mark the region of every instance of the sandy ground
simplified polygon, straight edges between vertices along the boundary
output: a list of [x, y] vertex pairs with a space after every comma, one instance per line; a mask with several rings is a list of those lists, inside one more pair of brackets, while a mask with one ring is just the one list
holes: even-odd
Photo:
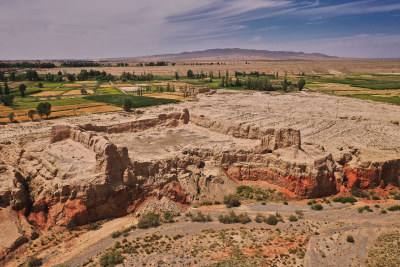
[[139, 119], [154, 117], [161, 113], [168, 113], [172, 111], [179, 111], [183, 108], [188, 108], [190, 112], [199, 115], [203, 115], [213, 119], [236, 123], [249, 123], [272, 128], [293, 128], [301, 131], [302, 144], [308, 142], [323, 146], [328, 150], [335, 150], [344, 146], [353, 146], [370, 152], [366, 156], [376, 155], [385, 158], [396, 157], [400, 151], [400, 135], [399, 126], [392, 122], [400, 119], [400, 107], [396, 105], [309, 92], [289, 93], [285, 94], [244, 91], [238, 91], [218, 90], [217, 94], [211, 96], [199, 95], [197, 101], [192, 101], [140, 109], [146, 112], [141, 115], [122, 112], [114, 113], [91, 114], [74, 117], [64, 118], [14, 124], [0, 125], [0, 139], [36, 134], [49, 134], [53, 125], [62, 124], [73, 124], [92, 123], [102, 125], [109, 125]]
[[[154, 234], [165, 237], [164, 241], [171, 242], [167, 247], [162, 246], [163, 242], [147, 243], [152, 252], [129, 255], [125, 255], [125, 266], [160, 266], [160, 262], [164, 262], [163, 266], [175, 266], [173, 264], [198, 266], [211, 263], [220, 258], [228, 258], [230, 253], [220, 253], [233, 250], [237, 245], [221, 242], [221, 235], [227, 235], [229, 239], [237, 239], [236, 235], [240, 235], [238, 247], [250, 255], [257, 250], [252, 251], [251, 247], [261, 248], [261, 252], [268, 256], [263, 259], [273, 259], [275, 255], [287, 254], [288, 248], [304, 248], [304, 257], [292, 253], [289, 261], [295, 259], [288, 265], [293, 266], [365, 266], [364, 260], [370, 245], [380, 233], [399, 228], [398, 222], [400, 218], [399, 212], [390, 212], [386, 214], [380, 214], [381, 209], [389, 205], [380, 203], [380, 208], [372, 207], [372, 212], [357, 213], [357, 208], [366, 205], [361, 202], [352, 205], [335, 203], [331, 205], [324, 204], [324, 209], [320, 211], [314, 211], [304, 202], [290, 202], [289, 205], [270, 203], [266, 205], [256, 204], [246, 204], [234, 209], [228, 209], [221, 205], [208, 206], [190, 210], [194, 215], [199, 211], [211, 215], [213, 221], [206, 223], [195, 223], [182, 216], [176, 218], [177, 222], [163, 225], [159, 227], [143, 230], [138, 229], [130, 231], [127, 235], [116, 238], [111, 237], [111, 232], [120, 231], [137, 222], [135, 218], [131, 216], [115, 219], [104, 223], [100, 229], [92, 231], [76, 231], [65, 235], [73, 236], [56, 246], [50, 247], [44, 250], [34, 246], [32, 250], [46, 262], [45, 266], [76, 266], [90, 259], [96, 261], [100, 255], [117, 241], [123, 244], [127, 242], [136, 242], [141, 239], [150, 237]], [[247, 224], [223, 224], [218, 222], [217, 215], [226, 214], [232, 210], [238, 214], [246, 212], [254, 221]], [[268, 216], [280, 212], [284, 221], [275, 226], [255, 222], [254, 218], [257, 213]], [[296, 211], [301, 211], [303, 215], [297, 222], [291, 222], [287, 219], [291, 215], [296, 215]], [[346, 238], [348, 234], [354, 237], [356, 243], [347, 243]], [[284, 266], [285, 258], [276, 261], [277, 266]], [[24, 260], [22, 256], [19, 261], [9, 262], [8, 267]], [[211, 245], [220, 242], [218, 249], [214, 250]], [[250, 239], [246, 238], [242, 234], [249, 235]], [[275, 242], [281, 244], [274, 247]]]
[[[137, 219], [131, 216], [126, 216], [128, 217], [119, 218], [103, 223], [101, 228], [95, 231], [86, 231], [75, 237], [75, 233], [68, 233], [68, 231], [58, 232], [54, 232], [54, 236], [66, 240], [57, 246], [51, 246], [41, 252], [35, 254], [39, 257], [43, 257], [47, 260], [44, 266], [56, 266], [65, 261], [66, 266], [76, 266], [84, 260], [93, 256], [107, 248], [113, 244], [114, 240], [111, 236], [112, 232], [119, 230], [125, 227], [137, 223]], [[20, 264], [22, 260], [18, 260], [9, 263], [5, 266], [16, 266], [16, 264]], [[46, 239], [43, 236], [42, 239]], [[38, 245], [41, 242], [37, 242]]]
[[183, 150], [195, 147], [200, 148], [208, 149], [219, 152], [235, 147], [239, 149], [244, 149], [254, 147], [260, 144], [260, 140], [248, 140], [236, 138], [227, 135], [219, 134], [191, 123], [174, 128], [161, 128], [159, 127], [142, 132], [132, 133], [111, 134], [107, 136], [112, 142], [119, 146], [127, 146], [131, 158], [140, 161], [144, 161], [172, 157], [180, 155]]
[[85, 147], [81, 144], [73, 141], [71, 139], [67, 139], [53, 144], [48, 145], [47, 149], [44, 149], [45, 153], [44, 157], [47, 159], [51, 159], [55, 161], [60, 172], [68, 174], [69, 177], [76, 177], [80, 178], [85, 175], [90, 175], [95, 167], [96, 159], [96, 154], [92, 151]]

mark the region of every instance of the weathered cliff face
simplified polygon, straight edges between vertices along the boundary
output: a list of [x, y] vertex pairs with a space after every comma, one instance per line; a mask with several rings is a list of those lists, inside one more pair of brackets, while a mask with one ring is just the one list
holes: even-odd
[[13, 210], [18, 211], [24, 213], [29, 205], [30, 202], [29, 195], [26, 189], [26, 182], [24, 178], [20, 172], [11, 166], [0, 164], [0, 203], [4, 206], [10, 206]]
[[[19, 218], [13, 229], [18, 232], [27, 225], [36, 229], [49, 229], [56, 226], [65, 226], [71, 221], [79, 225], [104, 218], [123, 216], [133, 212], [143, 213], [152, 210], [185, 210], [188, 204], [209, 200], [222, 200], [223, 196], [234, 192], [238, 182], [247, 180], [256, 181], [266, 181], [300, 197], [321, 197], [347, 191], [354, 187], [364, 189], [399, 185], [400, 159], [386, 157], [376, 162], [367, 161], [362, 152], [352, 148], [342, 148], [337, 151], [327, 151], [321, 146], [301, 142], [300, 131], [292, 129], [271, 129], [248, 124], [227, 123], [200, 116], [190, 115], [187, 109], [180, 113], [162, 114], [154, 118], [107, 126], [88, 124], [77, 126], [54, 126], [49, 137], [28, 137], [0, 143], [0, 206], [14, 213], [6, 218]], [[133, 153], [135, 146], [147, 147], [152, 138], [143, 138], [144, 133], [152, 131], [163, 131], [172, 137], [160, 145], [167, 145], [164, 154], [159, 157], [142, 157]], [[0, 252], [0, 256], [33, 237], [32, 234], [16, 235], [16, 239]], [[133, 134], [138, 140], [134, 146], [114, 140], [121, 140]], [[199, 142], [205, 135], [214, 136], [215, 142], [210, 145]], [[187, 138], [189, 144], [174, 141], [174, 130], [177, 136]]]
[[[286, 189], [301, 197], [321, 197], [348, 191], [353, 188], [369, 189], [391, 185], [398, 186], [400, 182], [399, 178], [400, 168], [400, 159], [387, 160], [374, 162], [364, 160], [361, 152], [353, 148], [342, 149], [335, 152], [335, 157], [322, 147], [310, 144], [301, 144], [300, 132], [292, 129], [270, 129], [247, 124], [225, 124], [224, 122], [212, 120], [205, 117], [191, 115], [191, 121], [198, 125], [208, 128], [216, 132], [232, 135], [239, 138], [260, 139], [261, 143], [258, 147], [245, 151], [229, 151], [221, 154], [213, 155], [214, 159], [219, 161], [224, 172], [230, 177], [235, 180], [267, 181]], [[209, 150], [203, 155], [212, 154]]]
[[393, 185], [397, 186], [400, 185], [400, 159], [395, 160], [391, 160], [382, 162], [367, 163], [362, 166], [352, 168], [348, 166], [344, 166], [344, 177], [346, 177], [346, 181], [342, 182], [344, 186], [349, 189], [355, 188], [364, 189], [372, 189], [378, 187], [384, 188], [389, 185]]
[[[57, 166], [57, 161], [45, 159], [46, 154], [41, 153], [22, 155], [21, 164], [27, 172], [27, 176], [34, 188], [31, 192], [31, 196], [34, 200], [28, 217], [33, 225], [47, 229], [55, 225], [65, 225], [71, 221], [77, 224], [83, 224], [103, 218], [123, 216], [134, 210], [149, 197], [161, 198], [166, 197], [183, 205], [188, 204], [188, 199], [177, 180], [176, 176], [172, 178], [173, 168], [177, 168], [179, 161], [136, 163], [129, 158], [127, 147], [119, 147], [109, 141], [106, 137], [97, 135], [98, 132], [121, 132], [142, 131], [150, 127], [161, 125], [168, 127], [188, 123], [188, 110], [183, 112], [165, 115], [161, 115], [157, 118], [108, 127], [100, 127], [93, 125], [85, 125], [76, 127], [64, 126], [57, 126], [53, 128], [50, 139], [54, 146], [67, 142], [72, 141], [90, 151], [94, 154], [94, 162], [89, 166], [83, 167], [81, 173], [73, 173], [65, 171], [65, 166]], [[33, 161], [40, 162], [42, 166], [33, 169], [29, 167]], [[39, 184], [46, 184], [45, 189]], [[84, 179], [78, 176], [85, 175]], [[45, 182], [50, 179], [52, 183]]]
[[222, 121], [212, 120], [203, 116], [191, 115], [190, 120], [193, 123], [202, 127], [207, 128], [213, 131], [233, 136], [238, 138], [253, 139], [257, 139], [262, 141], [262, 144], [260, 148], [271, 151], [281, 148], [290, 147], [295, 147], [300, 148], [301, 146], [300, 131], [292, 129], [277, 129], [261, 127], [255, 125], [247, 124], [241, 124], [229, 123]]
[[[158, 200], [166, 198], [183, 207], [191, 202], [202, 198], [201, 189], [212, 183], [213, 177], [202, 174], [204, 163], [198, 156], [192, 155], [149, 161], [140, 161], [130, 158], [126, 147], [119, 147], [100, 134], [143, 131], [152, 127], [174, 127], [189, 123], [189, 111], [185, 109], [182, 113], [162, 114], [154, 119], [150, 119], [106, 127], [93, 125], [73, 126], [55, 126], [52, 131], [49, 144], [46, 138], [38, 140], [33, 144], [28, 142], [12, 143], [2, 152], [15, 154], [1, 169], [1, 174], [7, 184], [2, 185], [0, 193], [2, 205], [10, 206], [16, 210], [24, 212], [31, 224], [40, 229], [48, 229], [54, 226], [64, 226], [72, 221], [78, 225], [104, 218], [122, 216], [136, 210], [149, 199]], [[224, 182], [231, 182], [226, 176], [226, 181], [219, 180], [216, 184], [221, 193]], [[207, 185], [198, 183], [206, 178], [210, 181]], [[15, 171], [12, 165], [18, 167], [20, 171]]]

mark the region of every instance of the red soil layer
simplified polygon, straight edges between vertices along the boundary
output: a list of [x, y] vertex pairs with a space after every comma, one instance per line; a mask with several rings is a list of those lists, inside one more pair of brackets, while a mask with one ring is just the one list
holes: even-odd
[[284, 175], [278, 173], [270, 170], [258, 168], [248, 168], [247, 166], [237, 167], [229, 167], [223, 170], [229, 178], [239, 181], [266, 181], [284, 188], [292, 192], [301, 197], [314, 198], [322, 197], [336, 194], [344, 191], [346, 192], [353, 188], [366, 189], [381, 188], [385, 188], [392, 185], [397, 186], [399, 183], [399, 165], [395, 164], [384, 164], [374, 169], [365, 169], [344, 167], [344, 179], [341, 183], [334, 177], [334, 173], [325, 174], [314, 176], [306, 176]]

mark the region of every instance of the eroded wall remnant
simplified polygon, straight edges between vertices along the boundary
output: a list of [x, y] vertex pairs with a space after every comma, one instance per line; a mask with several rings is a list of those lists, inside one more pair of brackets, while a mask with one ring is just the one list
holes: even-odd
[[[12, 229], [26, 229], [15, 236], [15, 240], [1, 250], [0, 258], [26, 241], [36, 237], [35, 229], [47, 229], [57, 226], [65, 226], [69, 223], [84, 224], [103, 218], [127, 215], [131, 212], [143, 212], [154, 209], [159, 210], [185, 210], [188, 204], [209, 199], [221, 199], [227, 193], [234, 192], [238, 181], [248, 180], [257, 181], [266, 181], [300, 197], [309, 198], [328, 196], [355, 188], [366, 189], [391, 185], [399, 186], [400, 159], [386, 160], [372, 162], [363, 160], [359, 150], [351, 147], [344, 148], [340, 151], [331, 152], [318, 145], [307, 143], [302, 144], [300, 131], [288, 128], [280, 129], [266, 128], [244, 123], [238, 124], [215, 120], [199, 115], [189, 115], [188, 109], [178, 113], [162, 114], [154, 118], [107, 126], [88, 124], [77, 126], [58, 125], [53, 127], [50, 138], [37, 139], [32, 136], [33, 144], [26, 139], [5, 141], [0, 144], [0, 199], [3, 217], [8, 219], [1, 222], [8, 225], [13, 220]], [[178, 155], [152, 160], [141, 160], [139, 155], [131, 155], [127, 147], [115, 145], [107, 135], [116, 134], [135, 134], [159, 127], [172, 129], [183, 127], [200, 127], [210, 134], [216, 133], [228, 136], [234, 139], [258, 141], [257, 145], [242, 149], [233, 146], [222, 151], [208, 148], [193, 147], [182, 149]]]

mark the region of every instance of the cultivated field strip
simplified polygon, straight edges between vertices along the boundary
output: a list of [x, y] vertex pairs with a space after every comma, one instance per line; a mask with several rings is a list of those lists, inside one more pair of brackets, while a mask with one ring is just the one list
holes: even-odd
[[[120, 108], [115, 106], [107, 105], [103, 103], [96, 102], [94, 103], [90, 103], [71, 105], [60, 106], [52, 107], [52, 112], [49, 118], [53, 118], [65, 116], [71, 116], [83, 114], [108, 112], [117, 111], [123, 110]], [[0, 111], [0, 117], [6, 117], [11, 112], [13, 112], [15, 116], [15, 120], [20, 122], [23, 121], [28, 121], [31, 119], [26, 115], [30, 109], [25, 109], [23, 110], [14, 110]], [[0, 122], [9, 122], [9, 118], [0, 118]], [[40, 118], [36, 113], [35, 118], [36, 119]]]

